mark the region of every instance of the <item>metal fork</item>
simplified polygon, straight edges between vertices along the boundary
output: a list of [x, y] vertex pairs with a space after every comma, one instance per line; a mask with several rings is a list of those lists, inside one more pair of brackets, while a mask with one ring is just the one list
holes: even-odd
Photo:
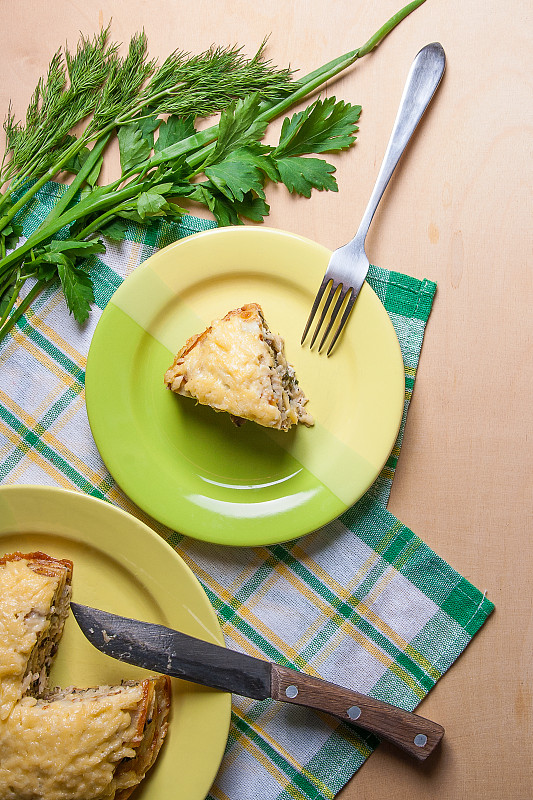
[[365, 251], [365, 241], [368, 230], [379, 202], [399, 160], [409, 140], [438, 86], [445, 68], [445, 53], [440, 43], [432, 43], [422, 48], [415, 58], [408, 75], [391, 135], [374, 188], [356, 235], [349, 243], [335, 250], [331, 257], [324, 277], [317, 293], [301, 340], [303, 344], [322, 301], [320, 318], [310, 342], [312, 348], [334, 298], [336, 300], [318, 349], [320, 353], [342, 309], [342, 314], [327, 351], [328, 357], [343, 329], [366, 277], [369, 267], [369, 260]]

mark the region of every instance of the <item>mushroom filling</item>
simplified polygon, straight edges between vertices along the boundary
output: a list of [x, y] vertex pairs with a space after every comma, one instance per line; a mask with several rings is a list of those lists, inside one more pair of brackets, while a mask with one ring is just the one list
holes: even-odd
[[63, 577], [58, 586], [49, 618], [49, 626], [45, 625], [47, 619], [35, 610], [26, 616], [25, 623], [28, 628], [37, 631], [37, 640], [32, 650], [27, 666], [22, 688], [23, 692], [33, 696], [42, 693], [46, 687], [49, 674], [56, 653], [63, 629], [64, 623], [68, 615], [71, 595], [71, 587]]
[[314, 420], [305, 408], [307, 399], [299, 386], [294, 369], [287, 361], [284, 350], [283, 339], [278, 335], [274, 335], [268, 328], [263, 317], [263, 338], [271, 353], [274, 363], [274, 368], [271, 374], [272, 387], [278, 408], [281, 414], [280, 428], [285, 431], [296, 421], [309, 425], [313, 425]]

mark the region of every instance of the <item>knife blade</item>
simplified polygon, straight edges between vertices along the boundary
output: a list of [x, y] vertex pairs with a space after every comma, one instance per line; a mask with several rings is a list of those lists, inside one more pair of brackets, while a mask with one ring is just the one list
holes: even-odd
[[311, 708], [334, 715], [347, 723], [353, 723], [386, 739], [421, 761], [426, 759], [439, 743], [444, 733], [443, 727], [418, 715], [344, 687], [281, 665], [241, 653], [191, 636], [165, 626], [119, 616], [72, 602], [71, 608], [80, 628], [91, 644], [103, 653], [120, 661], [174, 677], [259, 700], [270, 698]]

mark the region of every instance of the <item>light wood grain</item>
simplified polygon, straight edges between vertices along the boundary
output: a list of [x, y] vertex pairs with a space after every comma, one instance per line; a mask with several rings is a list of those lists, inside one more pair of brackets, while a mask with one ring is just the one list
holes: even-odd
[[[389, 509], [497, 604], [497, 610], [462, 657], [424, 701], [419, 711], [447, 728], [440, 752], [421, 766], [384, 743], [340, 794], [341, 800], [402, 798], [434, 800], [529, 800], [533, 795], [533, 667], [532, 579], [533, 574], [531, 418], [532, 396], [532, 141], [531, 0], [502, 3], [495, 0], [429, 0], [376, 51], [327, 88], [327, 93], [364, 105], [358, 144], [336, 160], [340, 193], [316, 193], [310, 201], [289, 197], [282, 188], [270, 191], [270, 225], [303, 234], [333, 249], [352, 237], [368, 198], [387, 142], [408, 68], [416, 52], [429, 41], [440, 41], [447, 53], [447, 70], [438, 93], [393, 178], [374, 221], [366, 245], [373, 263], [437, 281], [439, 288], [430, 321]], [[23, 114], [34, 86], [56, 47], [67, 39], [73, 46], [81, 30], [87, 34], [113, 17], [113, 36], [122, 41], [144, 26], [153, 56], [163, 57], [175, 48], [197, 51], [212, 44], [243, 43], [250, 54], [270, 32], [268, 54], [275, 62], [300, 68], [301, 74], [360, 44], [402, 4], [396, 0], [273, 0], [256, 3], [233, 0], [178, 2], [163, 0], [57, 0], [53, 4], [28, 0], [3, 0], [0, 34], [0, 110], [11, 100], [16, 114]]]

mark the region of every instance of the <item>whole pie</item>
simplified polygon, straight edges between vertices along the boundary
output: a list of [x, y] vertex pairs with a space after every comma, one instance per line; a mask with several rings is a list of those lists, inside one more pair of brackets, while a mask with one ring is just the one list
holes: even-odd
[[48, 678], [69, 610], [71, 592], [72, 562], [53, 558], [41, 552], [24, 554], [16, 552], [0, 558], [0, 800], [126, 800], [155, 761], [165, 735], [170, 704], [170, 679], [166, 676], [86, 689], [48, 689]]

